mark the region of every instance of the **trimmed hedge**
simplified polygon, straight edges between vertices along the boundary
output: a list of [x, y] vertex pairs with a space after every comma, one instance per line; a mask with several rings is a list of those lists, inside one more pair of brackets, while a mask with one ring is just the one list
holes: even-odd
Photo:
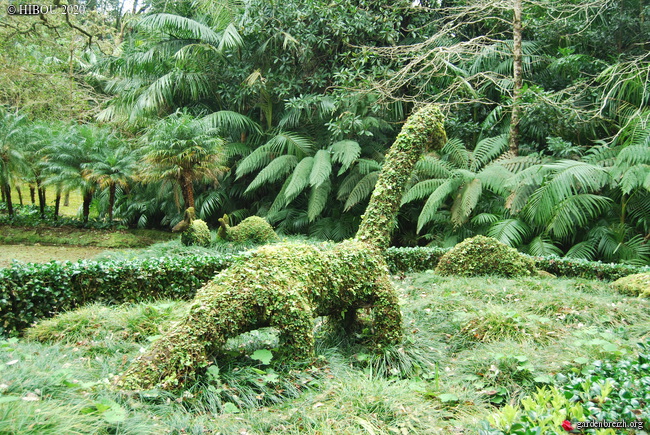
[[[28, 264], [14, 263], [11, 268], [0, 269], [0, 335], [16, 334], [38, 319], [50, 317], [54, 314], [72, 309], [90, 302], [113, 303], [133, 302], [161, 298], [191, 299], [198, 288], [208, 281], [218, 272], [228, 267], [234, 258], [245, 254], [223, 254], [214, 256], [192, 255], [165, 257], [157, 259], [107, 261], [54, 262], [43, 264]], [[535, 257], [536, 267], [559, 276], [578, 277], [611, 281], [632, 274], [650, 271], [650, 267], [638, 267], [555, 257]], [[385, 257], [392, 274], [434, 270], [439, 260], [448, 250], [434, 247], [398, 248], [392, 247], [386, 251]]]
[[113, 304], [163, 298], [191, 299], [197, 289], [232, 262], [234, 255], [209, 256], [193, 255], [129, 261], [106, 261], [52, 262], [43, 264], [15, 263], [10, 268], [0, 269], [0, 335], [14, 334], [30, 325], [37, 319], [50, 317], [56, 313], [66, 311], [90, 302]]

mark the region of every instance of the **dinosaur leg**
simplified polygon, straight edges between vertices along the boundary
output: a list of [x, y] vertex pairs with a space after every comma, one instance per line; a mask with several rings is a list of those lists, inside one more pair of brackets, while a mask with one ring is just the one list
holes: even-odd
[[270, 325], [278, 329], [280, 333], [280, 357], [284, 357], [295, 360], [307, 360], [314, 357], [314, 348], [313, 329], [314, 325], [313, 310], [306, 299], [296, 292], [289, 292], [291, 293], [278, 295], [274, 302], [274, 308], [270, 315]]
[[373, 324], [375, 340], [378, 344], [382, 346], [398, 344], [402, 338], [402, 329], [401, 325], [402, 319], [398, 298], [388, 276], [379, 276], [373, 287], [374, 298], [373, 313]]

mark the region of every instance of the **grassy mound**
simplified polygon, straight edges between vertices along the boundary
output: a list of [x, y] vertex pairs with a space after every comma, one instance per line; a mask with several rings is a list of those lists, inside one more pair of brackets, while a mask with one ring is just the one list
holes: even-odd
[[533, 260], [523, 256], [517, 250], [499, 242], [495, 239], [483, 236], [477, 236], [465, 240], [442, 256], [436, 268], [437, 273], [443, 275], [477, 276], [488, 275], [495, 275], [508, 277], [532, 275], [536, 272]]
[[650, 272], [642, 273], [630, 275], [619, 279], [611, 284], [613, 288], [623, 294], [650, 298]]

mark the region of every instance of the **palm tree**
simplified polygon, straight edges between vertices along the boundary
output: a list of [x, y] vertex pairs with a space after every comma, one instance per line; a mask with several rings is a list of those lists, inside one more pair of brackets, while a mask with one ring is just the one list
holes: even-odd
[[0, 187], [6, 202], [9, 215], [13, 217], [14, 211], [11, 195], [11, 188], [14, 181], [18, 176], [27, 172], [28, 168], [25, 161], [22, 148], [26, 140], [26, 127], [27, 127], [25, 115], [10, 111], [0, 107]]
[[179, 186], [185, 208], [194, 207], [194, 182], [205, 180], [216, 182], [220, 173], [225, 169], [223, 165], [225, 161], [224, 141], [217, 134], [218, 130], [210, 126], [205, 122], [183, 113], [178, 112], [157, 122], [150, 127], [142, 139], [145, 150], [143, 161], [147, 168], [142, 174], [143, 179], [148, 182], [163, 180]]
[[92, 156], [92, 162], [84, 164], [85, 176], [90, 180], [98, 184], [100, 189], [104, 189], [108, 191], [108, 209], [107, 211], [109, 223], [113, 221], [113, 215], [116, 196], [118, 189], [123, 190], [129, 186], [135, 175], [137, 170], [137, 161], [134, 150], [130, 149], [123, 141], [113, 134], [104, 146], [100, 147]]

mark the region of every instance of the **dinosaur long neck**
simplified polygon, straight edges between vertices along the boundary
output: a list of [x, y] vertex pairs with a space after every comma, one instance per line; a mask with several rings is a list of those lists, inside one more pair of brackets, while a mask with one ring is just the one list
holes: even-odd
[[446, 141], [446, 135], [443, 124], [445, 119], [436, 105], [427, 105], [416, 112], [409, 117], [386, 156], [381, 172], [355, 238], [382, 250], [386, 249], [390, 245], [391, 234], [395, 226], [398, 211], [406, 184], [417, 161], [426, 150], [440, 149]]

